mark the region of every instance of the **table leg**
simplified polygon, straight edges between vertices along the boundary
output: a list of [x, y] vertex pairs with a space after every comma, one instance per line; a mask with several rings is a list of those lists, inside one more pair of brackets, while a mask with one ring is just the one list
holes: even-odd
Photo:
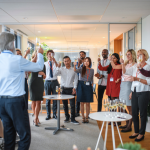
[[108, 129], [108, 122], [106, 122], [106, 126], [105, 135], [104, 146], [103, 150], [107, 149], [106, 148], [107, 135]]
[[97, 150], [99, 142], [103, 128], [104, 124], [104, 120], [99, 134], [99, 135], [95, 149], [96, 150]]
[[113, 150], [115, 150], [115, 141], [114, 130], [114, 126], [113, 122], [111, 122], [111, 126], [112, 134], [113, 148]]
[[58, 131], [62, 130], [63, 131], [73, 131], [73, 129], [67, 128], [63, 128], [64, 126], [63, 124], [60, 128], [60, 102], [58, 99], [57, 104], [57, 127], [47, 127], [44, 129], [49, 130], [54, 130], [53, 135], [55, 135]]
[[119, 137], [122, 145], [123, 147], [123, 143], [122, 140], [118, 126], [117, 122], [116, 121], [116, 126], [118, 131]]

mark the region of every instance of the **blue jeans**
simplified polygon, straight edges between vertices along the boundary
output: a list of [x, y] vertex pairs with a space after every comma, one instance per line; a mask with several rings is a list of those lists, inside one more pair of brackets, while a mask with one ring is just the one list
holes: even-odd
[[19, 135], [20, 139], [19, 146], [18, 150], [28, 150], [30, 145], [31, 138], [31, 134], [29, 120], [27, 109], [27, 105], [24, 97], [21, 97], [17, 98], [12, 98], [8, 99], [4, 98], [0, 98], [0, 111], [1, 117], [3, 121], [4, 130], [5, 150], [14, 150], [15, 148], [16, 131]]

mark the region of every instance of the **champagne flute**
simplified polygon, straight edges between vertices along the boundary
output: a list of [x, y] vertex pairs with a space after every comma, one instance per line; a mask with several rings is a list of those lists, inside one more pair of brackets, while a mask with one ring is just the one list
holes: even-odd
[[58, 86], [56, 86], [56, 94], [58, 94]]
[[110, 52], [109, 50], [109, 56], [113, 55], [112, 54], [111, 50]]
[[[112, 112], [113, 106], [113, 102], [114, 101], [110, 100], [110, 105], [109, 106], [110, 112]], [[113, 118], [113, 115], [111, 113], [111, 118]]]
[[62, 94], [63, 89], [64, 88], [60, 87], [60, 94]]
[[77, 58], [75, 56], [75, 62], [77, 62]]
[[59, 59], [59, 63], [62, 63], [62, 59], [60, 57]]
[[51, 57], [54, 58], [54, 53], [51, 53]]
[[123, 58], [123, 55], [121, 51], [120, 54], [120, 58]]
[[105, 111], [106, 113], [106, 109], [107, 105], [105, 99], [104, 100], [104, 104], [103, 105], [105, 109]]
[[98, 58], [102, 57], [100, 56], [102, 55], [98, 54]]
[[[125, 113], [126, 105], [126, 100], [123, 100], [122, 106], [123, 110], [124, 114]], [[125, 116], [124, 115], [124, 117], [125, 117]]]
[[142, 55], [139, 55], [138, 62], [141, 63], [143, 59]]

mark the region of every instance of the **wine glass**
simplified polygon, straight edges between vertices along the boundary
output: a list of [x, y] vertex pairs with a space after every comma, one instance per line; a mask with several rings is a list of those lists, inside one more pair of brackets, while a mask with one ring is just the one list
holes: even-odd
[[102, 57], [100, 56], [102, 55], [98, 54], [98, 58]]
[[[113, 102], [114, 101], [110, 100], [110, 105], [109, 106], [110, 112], [112, 112], [113, 106]], [[111, 118], [113, 118], [113, 115], [111, 113]]]
[[54, 58], [54, 53], [51, 53], [51, 57]]
[[120, 117], [122, 114], [121, 113], [122, 103], [120, 98], [120, 103], [119, 101], [118, 105], [120, 108]]
[[109, 50], [109, 56], [113, 55], [112, 54], [111, 50], [110, 52]]
[[[114, 102], [113, 107], [115, 112], [117, 112], [117, 106], [118, 108], [117, 99], [115, 99]], [[114, 114], [117, 115], [117, 113]]]
[[62, 63], [62, 59], [60, 57], [59, 59], [59, 63]]
[[75, 62], [77, 62], [78, 58], [77, 60], [77, 57], [73, 57], [75, 58]]
[[139, 55], [138, 62], [141, 63], [143, 59], [143, 56], [141, 55]]
[[123, 58], [123, 55], [121, 51], [120, 54], [120, 58]]
[[56, 92], [58, 95], [58, 89], [59, 89], [57, 85], [56, 87]]
[[[123, 112], [124, 113], [125, 113], [126, 105], [126, 100], [123, 100], [122, 104]], [[125, 117], [125, 116], [124, 115], [124, 117]]]

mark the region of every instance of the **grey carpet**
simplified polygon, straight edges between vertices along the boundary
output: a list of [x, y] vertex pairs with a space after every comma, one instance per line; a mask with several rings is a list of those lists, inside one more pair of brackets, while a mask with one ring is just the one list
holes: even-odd
[[[54, 119], [51, 119], [47, 121], [45, 120], [46, 114], [40, 114], [39, 118], [41, 123], [40, 127], [37, 127], [33, 126], [33, 122], [32, 124], [33, 117], [30, 116], [31, 130], [31, 137], [32, 135], [31, 141], [30, 150], [72, 150], [72, 148], [74, 144], [77, 145], [78, 149], [79, 150], [85, 150], [88, 148], [86, 147], [91, 147], [92, 150], [96, 149], [95, 148], [99, 133], [99, 129], [96, 121], [89, 119], [90, 123], [88, 124], [84, 124], [82, 123], [82, 119], [81, 117], [77, 117], [76, 120], [80, 122], [80, 125], [75, 125], [71, 123], [63, 123], [64, 118], [65, 120], [64, 114], [61, 114], [61, 125], [65, 125], [65, 127], [71, 128], [75, 130], [73, 131], [60, 131], [55, 135], [53, 135], [53, 130], [46, 130], [43, 128], [48, 127], [55, 127], [57, 123], [58, 122]], [[102, 136], [99, 144], [99, 148], [102, 149], [103, 147], [103, 141]]]
[[[84, 124], [82, 123], [82, 119], [81, 117], [77, 117], [76, 120], [79, 121], [80, 125], [75, 125], [71, 123], [63, 123], [63, 121], [65, 118], [64, 114], [61, 114], [61, 125], [65, 125], [66, 128], [71, 128], [75, 130], [73, 131], [60, 131], [55, 135], [53, 135], [53, 130], [45, 130], [45, 127], [55, 127], [57, 124], [57, 120], [53, 119], [51, 119], [47, 121], [45, 120], [46, 114], [40, 114], [39, 117], [41, 123], [40, 127], [37, 127], [33, 126], [33, 117], [30, 115], [31, 135], [31, 142], [30, 149], [28, 150], [72, 150], [74, 143], [78, 148], [78, 150], [87, 150], [87, 147], [91, 147], [92, 150], [95, 150], [95, 148], [99, 133], [100, 130], [99, 129], [96, 121], [94, 120], [89, 119], [90, 122], [88, 124]], [[102, 150], [103, 148], [103, 138], [101, 137], [99, 145], [99, 149]], [[17, 146], [16, 144], [16, 149], [14, 150], [17, 150]], [[0, 142], [1, 144], [1, 140]]]

